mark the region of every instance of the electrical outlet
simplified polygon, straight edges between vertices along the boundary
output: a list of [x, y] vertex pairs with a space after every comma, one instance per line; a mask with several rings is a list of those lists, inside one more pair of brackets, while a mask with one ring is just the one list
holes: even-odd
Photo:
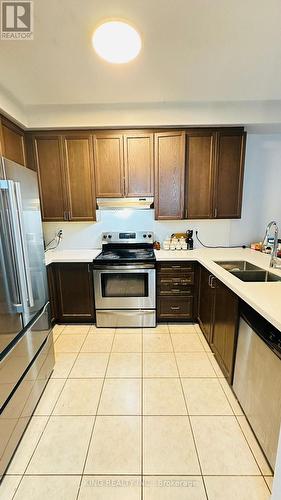
[[57, 232], [57, 238], [58, 236], [61, 240], [63, 237], [63, 230], [61, 229], [60, 228]]

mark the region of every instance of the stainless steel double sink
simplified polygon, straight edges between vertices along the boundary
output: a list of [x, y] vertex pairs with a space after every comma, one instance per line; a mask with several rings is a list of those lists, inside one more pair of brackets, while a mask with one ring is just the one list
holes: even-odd
[[215, 263], [219, 265], [226, 270], [241, 280], [245, 282], [276, 282], [281, 281], [281, 277], [275, 274], [265, 270], [249, 262], [245, 261], [216, 261]]

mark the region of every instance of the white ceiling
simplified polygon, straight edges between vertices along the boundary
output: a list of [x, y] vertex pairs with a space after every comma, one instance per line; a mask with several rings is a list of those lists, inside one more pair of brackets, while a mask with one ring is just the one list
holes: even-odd
[[[177, 103], [231, 101], [264, 101], [281, 100], [281, 0], [118, 0], [35, 0], [34, 41], [0, 41], [0, 85], [3, 93], [26, 110], [35, 106], [65, 105], [71, 107], [81, 105], [109, 105], [113, 103], [122, 105], [146, 103]], [[125, 19], [134, 24], [142, 35], [143, 50], [136, 60], [126, 65], [111, 65], [98, 58], [91, 46], [91, 36], [96, 25], [102, 21], [113, 17]]]

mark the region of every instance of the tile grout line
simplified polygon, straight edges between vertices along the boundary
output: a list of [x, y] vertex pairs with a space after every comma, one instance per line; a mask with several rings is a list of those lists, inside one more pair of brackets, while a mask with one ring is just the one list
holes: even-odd
[[[13, 495], [11, 500], [13, 500], [14, 499], [25, 476], [27, 475], [26, 472], [31, 461], [40, 442], [52, 415], [52, 413], [62, 392], [67, 380], [67, 378], [61, 378], [65, 381], [61, 389], [55, 402], [51, 412], [50, 415], [34, 415], [34, 412], [32, 415], [28, 424], [29, 425], [33, 417], [48, 417], [43, 429], [39, 436], [39, 438], [37, 441], [30, 458], [24, 470], [23, 474], [20, 474], [21, 478]], [[40, 401], [43, 396], [47, 386], [52, 376], [52, 372], [46, 384], [34, 411], [35, 411]], [[66, 326], [64, 326], [62, 330], [56, 339], [53, 338], [54, 352], [54, 356], [56, 355], [55, 348], [55, 344], [58, 339], [64, 330], [65, 330]], [[71, 368], [71, 370], [77, 358], [78, 354], [77, 352], [77, 355], [75, 359]], [[28, 428], [28, 426], [27, 426], [24, 433], [22, 437], [23, 437], [25, 433]], [[53, 379], [51, 380], [55, 380], [57, 379]]]
[[96, 413], [94, 416], [94, 420], [92, 429], [90, 435], [83, 466], [81, 474], [80, 480], [76, 497], [76, 500], [78, 500], [80, 495], [81, 487], [83, 479], [88, 456], [91, 443], [93, 436], [95, 426], [98, 414], [99, 407], [105, 382], [106, 378], [106, 376], [112, 352], [114, 341], [116, 333], [116, 329], [115, 329], [113, 338], [112, 340], [111, 349], [108, 356], [108, 359], [106, 367], [104, 374], [103, 381], [97, 406], [96, 409]]
[[[25, 468], [23, 473], [21, 474], [21, 478], [19, 483], [13, 495], [11, 500], [13, 500], [25, 476], [28, 475], [26, 472], [36, 451], [48, 424], [52, 415], [52, 412], [49, 415], [32, 415], [27, 427], [26, 428], [24, 433], [22, 437], [23, 437], [28, 428], [29, 425], [33, 417], [37, 417], [42, 418], [47, 417], [46, 423], [45, 424], [41, 432], [28, 462]], [[67, 379], [65, 379], [65, 381], [59, 393], [55, 403], [54, 404], [52, 411], [53, 411], [54, 408], [60, 396], [65, 385]], [[51, 378], [49, 378], [46, 384], [43, 392], [37, 404], [39, 404], [41, 398], [44, 394], [44, 392], [50, 379]]]
[[[173, 350], [176, 364], [179, 377], [179, 381], [181, 386], [182, 393], [184, 400], [186, 408], [187, 413], [187, 417], [189, 422], [191, 432], [196, 453], [197, 459], [201, 474], [201, 478], [203, 483], [204, 489], [206, 496], [206, 500], [208, 500], [209, 496], [208, 498], [207, 490], [204, 478], [201, 464], [197, 447], [193, 430], [190, 417], [187, 403], [180, 374], [180, 372], [174, 348], [173, 342], [172, 342]], [[169, 330], [170, 332], [170, 328], [168, 325]], [[172, 340], [172, 336], [171, 339]]]
[[[168, 477], [166, 476], [175, 477], [196, 477], [201, 478], [201, 473], [195, 474], [175, 474], [157, 473], [159, 474], [152, 473], [148, 473], [144, 476], [156, 477], [154, 476]], [[250, 477], [259, 478], [263, 477], [259, 474], [230, 474], [232, 475], [226, 474], [222, 475], [216, 474], [204, 474], [204, 477], [244, 477], [248, 478]], [[40, 473], [32, 474], [25, 474], [25, 476], [31, 477], [36, 476], [34, 477], [42, 476], [46, 477], [50, 476], [57, 477], [63, 476], [72, 477], [79, 477], [82, 475], [78, 473], [57, 474], [55, 473], [42, 474]], [[92, 473], [91, 476], [110, 476], [108, 477], [115, 476], [117, 477], [122, 476], [129, 476], [136, 477], [139, 475], [135, 473]], [[21, 476], [21, 474], [11, 474], [6, 477], [16, 477]], [[270, 476], [264, 476], [267, 477], [272, 477]]]
[[[229, 416], [230, 417], [235, 417], [235, 419], [238, 424], [241, 431], [254, 459], [261, 474], [260, 474], [263, 478], [269, 491], [270, 491], [269, 486], [268, 486], [261, 468], [256, 458], [251, 446], [243, 429], [239, 421], [238, 416], [241, 416], [236, 414], [232, 405], [222, 384], [220, 381], [220, 379], [226, 380], [226, 378], [219, 375], [217, 373], [213, 365], [213, 368], [217, 376], [220, 386], [223, 391], [228, 402], [233, 412], [233, 415], [225, 415], [225, 417]], [[213, 355], [212, 351], [209, 351], [208, 356], [209, 360], [212, 353]], [[243, 413], [242, 417], [245, 414]], [[201, 341], [200, 336], [199, 339]], [[213, 416], [215, 415], [211, 415], [211, 417]], [[259, 477], [261, 476], [257, 476], [255, 477]], [[203, 341], [202, 344], [203, 346]], [[216, 362], [215, 358], [214, 359]], [[259, 446], [258, 442], [257, 443]]]
[[[25, 476], [39, 476], [43, 474], [26, 474], [26, 471], [42, 437], [51, 417], [59, 399], [67, 381], [71, 377], [69, 377], [75, 363], [90, 332], [90, 326], [79, 351], [76, 353], [77, 355], [74, 361], [67, 377], [65, 378], [59, 376], [58, 380], [64, 379], [65, 381], [57, 397], [50, 415], [44, 415], [48, 417], [47, 421], [42, 431], [28, 463], [23, 474], [10, 474], [10, 476], [16, 476], [20, 475], [22, 476], [16, 489], [13, 495], [14, 498]], [[196, 452], [201, 473], [198, 477], [202, 477], [206, 495], [207, 495], [207, 492], [198, 452], [192, 427], [186, 399], [183, 387], [176, 356], [176, 353], [169, 327], [168, 327], [170, 339], [173, 351], [147, 351], [150, 353], [160, 354], [169, 353], [173, 353], [176, 363], [177, 369], [179, 376], [177, 377], [145, 377], [148, 379], [174, 379], [180, 381], [182, 391], [189, 420]], [[144, 416], [143, 412], [144, 410], [143, 406], [144, 400], [144, 378], [143, 367], [144, 351], [143, 347], [144, 343], [143, 332], [142, 328], [142, 343], [141, 357], [142, 361], [141, 372], [141, 410], [140, 414], [141, 418], [141, 499], [143, 500], [144, 491], [143, 480], [144, 476], [143, 471], [143, 424]], [[79, 496], [89, 450], [93, 434], [104, 385], [105, 384], [106, 376], [111, 355], [113, 351], [114, 340], [117, 333], [115, 328], [110, 351], [105, 353], [109, 355], [104, 376], [105, 377], [89, 377], [95, 379], [103, 379], [103, 383], [100, 392], [100, 394], [93, 425], [85, 460], [76, 499]], [[256, 459], [251, 447], [238, 419], [240, 415], [236, 415], [225, 390], [221, 382], [220, 384], [222, 389], [229, 404], [233, 411], [234, 415], [225, 415], [228, 416], [234, 416], [241, 430], [260, 472], [260, 474], [255, 477], [263, 477], [265, 484], [270, 493], [270, 489], [265, 479], [268, 475], [264, 475]], [[136, 476], [136, 474], [101, 474], [107, 476]], [[139, 377], [107, 377], [110, 379], [116, 379], [123, 378], [124, 380], [133, 378], [137, 380]], [[44, 474], [44, 476], [59, 476], [62, 474]], [[205, 377], [182, 377], [185, 378], [189, 378], [193, 379], [202, 378], [207, 378]], [[214, 369], [216, 376], [211, 378], [217, 378], [220, 383], [220, 378]], [[80, 474], [66, 474], [69, 476], [80, 476]], [[136, 353], [133, 351], [126, 351], [125, 354]], [[154, 477], [156, 474], [145, 474], [148, 476]], [[179, 351], [182, 352], [202, 352], [200, 351]], [[44, 417], [41, 415], [33, 415], [36, 417]], [[209, 475], [216, 477], [220, 477], [220, 475]], [[94, 354], [103, 353], [99, 351]], [[93, 476], [98, 476], [99, 474], [93, 474]], [[159, 475], [165, 477], [167, 474]], [[241, 474], [236, 476], [241, 477]], [[124, 352], [120, 352], [121, 355]], [[247, 478], [249, 475], [245, 475]], [[200, 337], [199, 340], [201, 342]]]
[[[64, 382], [60, 391], [59, 392], [51, 411], [49, 415], [37, 415], [33, 414], [30, 420], [30, 422], [33, 417], [48, 417], [45, 425], [43, 430], [42, 431], [34, 449], [30, 458], [23, 474], [22, 477], [24, 477], [36, 450], [50, 420], [53, 415], [53, 412], [65, 386], [69, 376], [65, 377], [67, 378], [63, 378]], [[75, 363], [79, 353], [81, 351], [82, 347], [83, 346], [88, 334], [86, 334], [86, 336], [81, 346], [80, 351], [77, 352], [77, 355], [74, 361], [71, 369], [69, 373], [69, 375]], [[36, 406], [36, 408], [40, 401], [43, 396], [48, 384], [51, 379], [51, 375], [46, 384], [43, 392]], [[63, 332], [66, 328], [67, 324], [62, 330]], [[57, 379], [53, 379], [51, 380], [55, 380]], [[54, 354], [56, 354], [55, 351]]]
[[143, 417], [144, 409], [144, 376], [143, 378], [144, 372], [144, 339], [143, 335], [144, 335], [143, 329], [142, 327], [141, 348], [142, 348], [141, 355], [141, 413], [141, 448], [141, 465], [140, 463], [141, 469], [140, 471], [141, 473], [140, 479], [141, 483], [141, 500], [144, 500], [144, 480], [143, 482], [144, 474], [143, 476], [144, 470], [144, 415]]

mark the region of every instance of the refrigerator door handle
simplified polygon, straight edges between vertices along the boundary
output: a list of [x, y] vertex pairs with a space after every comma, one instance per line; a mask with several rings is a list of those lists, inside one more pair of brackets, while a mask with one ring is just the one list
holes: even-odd
[[20, 229], [19, 221], [19, 217], [17, 204], [14, 185], [15, 183], [9, 180], [7, 182], [8, 188], [9, 212], [13, 233], [17, 265], [17, 270], [19, 279], [19, 283], [23, 302], [24, 306], [24, 310], [29, 303], [26, 274], [24, 257], [23, 252], [23, 248]]
[[31, 278], [30, 267], [24, 234], [22, 216], [23, 211], [21, 194], [20, 189], [20, 182], [14, 182], [15, 194], [17, 207], [18, 219], [20, 233], [22, 248], [22, 252], [24, 263], [26, 284], [29, 306], [32, 307], [34, 306], [34, 301]]
[[14, 310], [18, 313], [23, 313], [23, 305], [21, 301], [19, 292], [17, 276], [17, 266], [15, 253], [14, 246], [14, 240], [13, 233], [11, 225], [11, 221], [9, 217], [9, 211], [6, 207], [6, 204], [4, 200], [4, 194], [8, 194], [8, 185], [7, 181], [1, 180], [0, 183], [0, 206], [2, 209], [0, 212], [0, 219], [2, 226], [3, 230], [3, 234], [5, 241], [5, 245], [9, 255], [5, 255], [5, 249], [1, 247], [0, 251], [1, 257], [5, 263], [6, 269], [9, 274], [10, 282], [12, 287], [9, 287], [7, 275], [4, 275], [4, 283], [6, 291], [7, 296], [10, 295], [11, 304]]

